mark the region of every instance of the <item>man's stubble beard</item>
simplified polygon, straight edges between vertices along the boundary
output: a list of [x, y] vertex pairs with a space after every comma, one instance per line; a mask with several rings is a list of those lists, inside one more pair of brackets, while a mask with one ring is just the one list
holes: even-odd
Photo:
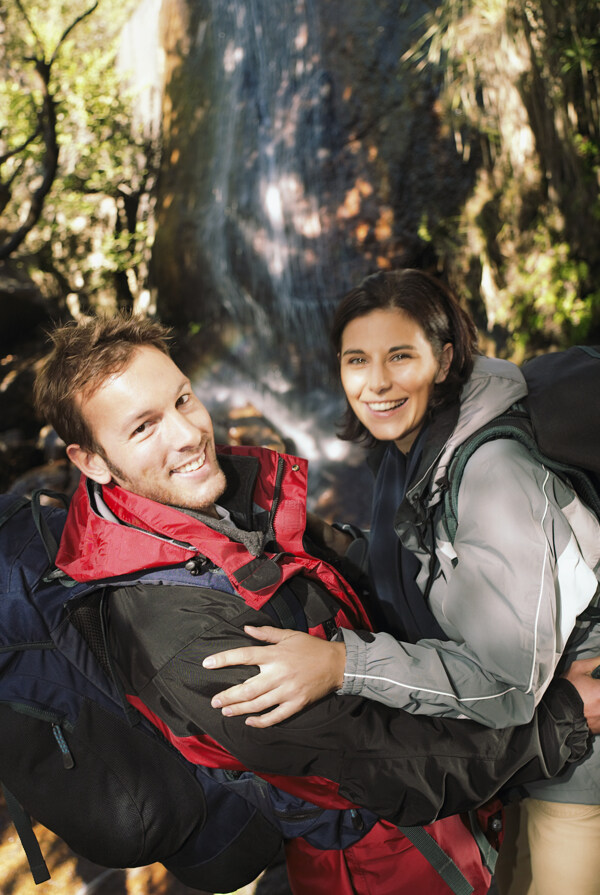
[[104, 461], [115, 483], [122, 488], [145, 498], [162, 504], [196, 510], [204, 510], [213, 506], [226, 490], [227, 481], [214, 453], [210, 461], [216, 468], [215, 474], [205, 486], [200, 486], [208, 489], [208, 493], [203, 495], [201, 501], [195, 500], [191, 497], [185, 497], [173, 492], [169, 489], [160, 487], [154, 488], [150, 486], [141, 488], [135, 485], [120, 468], [110, 461], [101, 448], [98, 452]]

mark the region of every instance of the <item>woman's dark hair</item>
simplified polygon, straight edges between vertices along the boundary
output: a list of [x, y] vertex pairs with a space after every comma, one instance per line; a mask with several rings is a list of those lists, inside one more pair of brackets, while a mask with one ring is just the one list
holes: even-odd
[[[478, 339], [475, 324], [448, 288], [441, 282], [425, 272], [414, 269], [380, 272], [370, 276], [344, 296], [336, 310], [331, 328], [331, 338], [335, 351], [339, 356], [344, 331], [351, 321], [377, 310], [400, 310], [407, 314], [421, 327], [436, 357], [440, 357], [444, 344], [451, 343], [453, 347], [453, 357], [448, 374], [444, 381], [435, 385], [429, 411], [443, 407], [458, 399], [462, 387], [472, 372]], [[374, 445], [375, 439], [358, 419], [348, 403], [339, 434], [342, 439], [353, 441], [361, 440]]]

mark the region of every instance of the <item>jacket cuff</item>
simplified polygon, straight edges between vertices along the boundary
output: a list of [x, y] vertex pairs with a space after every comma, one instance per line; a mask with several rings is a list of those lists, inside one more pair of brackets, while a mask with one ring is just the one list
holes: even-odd
[[346, 649], [346, 661], [344, 673], [344, 682], [342, 687], [336, 691], [339, 695], [362, 695], [365, 679], [367, 664], [367, 644], [354, 631], [339, 628], [336, 639], [344, 641]]
[[[587, 754], [592, 742], [592, 735], [585, 718], [583, 702], [576, 688], [566, 678], [555, 678], [550, 685], [540, 705], [540, 734], [542, 742], [560, 738], [562, 733], [562, 747], [557, 751], [562, 763], [568, 764], [579, 761]], [[548, 776], [552, 776], [560, 770], [560, 766], [555, 768], [549, 761]]]

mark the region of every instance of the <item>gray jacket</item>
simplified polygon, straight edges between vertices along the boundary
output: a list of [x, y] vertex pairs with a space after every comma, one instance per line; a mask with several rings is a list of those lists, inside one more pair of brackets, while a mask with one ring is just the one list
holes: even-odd
[[[597, 596], [600, 573], [600, 524], [567, 486], [534, 460], [523, 446], [511, 440], [495, 440], [480, 447], [467, 464], [459, 491], [458, 528], [453, 546], [449, 543], [437, 512], [434, 543], [429, 543], [415, 511], [423, 481], [430, 478], [429, 506], [438, 506], [446, 469], [456, 447], [480, 427], [526, 395], [527, 388], [520, 370], [510, 362], [478, 357], [472, 376], [462, 391], [459, 416], [422, 474], [411, 487], [396, 517], [396, 531], [403, 544], [420, 558], [421, 571], [416, 581], [424, 592], [433, 556], [439, 565], [429, 594], [429, 607], [449, 640], [422, 640], [415, 644], [403, 643], [382, 632], [368, 643], [352, 631], [343, 631], [347, 652], [344, 686], [340, 692], [365, 696], [411, 712], [450, 717], [468, 717], [493, 728], [527, 723], [548, 685], [563, 652], [573, 655], [600, 655], [600, 637], [597, 629], [579, 628], [576, 618]], [[599, 752], [569, 773], [570, 786], [548, 782], [535, 796], [563, 801], [600, 802], [600, 773], [585, 773], [586, 766], [600, 772]]]

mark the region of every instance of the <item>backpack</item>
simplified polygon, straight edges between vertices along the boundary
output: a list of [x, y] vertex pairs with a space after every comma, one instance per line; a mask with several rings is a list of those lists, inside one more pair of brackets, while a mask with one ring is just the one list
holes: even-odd
[[584, 503], [600, 518], [600, 368], [600, 347], [575, 346], [565, 351], [541, 355], [525, 363], [522, 369], [528, 388], [527, 398], [484, 425], [456, 449], [449, 466], [444, 496], [442, 521], [450, 543], [454, 543], [458, 522], [458, 494], [465, 466], [475, 451], [484, 443], [501, 438], [515, 439], [525, 446], [535, 458], [559, 477], [567, 480]]
[[200, 766], [187, 761], [144, 717], [127, 705], [111, 674], [100, 625], [103, 588], [95, 583], [79, 584], [48, 574], [65, 518], [65, 510], [40, 506], [39, 492], [30, 500], [0, 494], [0, 775], [6, 803], [25, 849], [36, 884], [51, 878], [28, 820], [31, 816], [62, 838], [77, 854], [105, 867], [135, 867], [159, 861], [185, 885], [207, 891], [231, 891], [254, 880], [275, 857], [284, 839], [303, 835], [323, 848], [344, 848], [363, 836], [378, 819], [364, 811], [357, 825], [356, 811], [321, 808], [282, 792], [249, 772], [236, 773]]
[[[368, 834], [379, 818], [365, 810], [320, 807], [282, 791], [247, 771], [228, 771], [189, 763], [146, 719], [127, 704], [112, 675], [101, 624], [105, 588], [102, 582], [77, 583], [58, 573], [52, 563], [65, 519], [65, 510], [40, 506], [40, 492], [31, 499], [0, 496], [0, 731], [0, 775], [9, 808], [25, 848], [36, 884], [50, 877], [28, 820], [29, 814], [62, 838], [76, 853], [98, 864], [115, 867], [136, 866], [159, 861], [185, 885], [206, 890], [229, 891], [253, 881], [275, 856], [283, 839], [301, 837], [320, 850], [348, 848]], [[423, 827], [400, 827], [456, 893], [467, 893], [473, 890], [458, 868]], [[166, 582], [190, 581], [189, 569], [151, 571], [148, 577]], [[270, 600], [276, 618], [288, 624], [291, 615], [284, 601]], [[478, 841], [487, 861], [493, 861], [493, 853], [485, 840]]]

